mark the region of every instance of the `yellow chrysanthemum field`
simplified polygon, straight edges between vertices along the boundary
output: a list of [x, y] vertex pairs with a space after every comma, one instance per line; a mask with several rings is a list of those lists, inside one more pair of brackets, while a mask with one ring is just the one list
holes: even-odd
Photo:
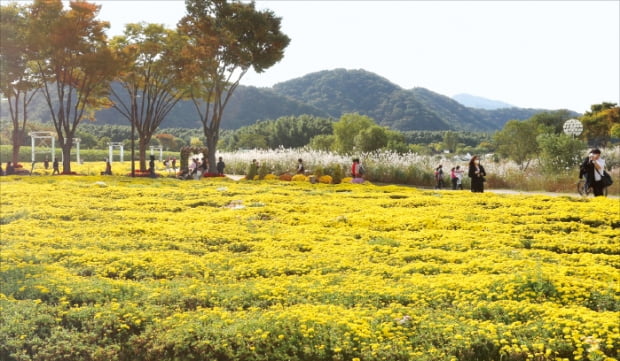
[[620, 344], [619, 322], [620, 206], [618, 199], [563, 197], [421, 190], [411, 187], [274, 181], [144, 179], [84, 176], [13, 176], [0, 179], [1, 291], [0, 360], [171, 360], [361, 360], [618, 360]]

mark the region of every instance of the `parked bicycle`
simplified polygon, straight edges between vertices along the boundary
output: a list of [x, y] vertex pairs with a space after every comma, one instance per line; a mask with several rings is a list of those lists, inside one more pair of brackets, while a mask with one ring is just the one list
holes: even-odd
[[[585, 180], [586, 179], [580, 179], [577, 183], [577, 192], [582, 196], [587, 197], [591, 195], [593, 195], [593, 189], [589, 184], [588, 186]], [[603, 192], [604, 196], [607, 196], [607, 187], [603, 187]]]

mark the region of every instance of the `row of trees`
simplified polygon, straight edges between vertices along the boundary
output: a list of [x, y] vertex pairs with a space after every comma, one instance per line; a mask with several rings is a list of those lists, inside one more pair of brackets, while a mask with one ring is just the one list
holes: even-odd
[[[308, 115], [283, 117], [273, 120], [262, 121], [236, 130], [224, 130], [221, 135], [220, 149], [227, 151], [242, 149], [267, 149], [308, 147], [312, 149], [345, 153], [371, 152], [377, 150], [387, 150], [403, 153], [410, 151], [421, 154], [434, 154], [446, 152], [462, 154], [495, 152], [516, 162], [525, 171], [534, 159], [541, 161], [545, 170], [554, 171], [572, 168], [579, 161], [586, 145], [605, 145], [612, 137], [618, 138], [619, 107], [611, 103], [592, 105], [592, 110], [581, 117], [585, 130], [578, 139], [563, 134], [563, 124], [571, 115], [565, 111], [539, 113], [524, 121], [517, 120], [509, 121], [503, 129], [493, 134], [450, 131], [396, 131], [377, 125], [373, 118], [355, 113], [344, 114], [339, 120]], [[82, 148], [106, 148], [108, 142], [124, 142], [127, 146], [131, 135], [130, 127], [126, 126], [83, 124], [78, 132]], [[150, 145], [163, 146], [165, 150], [176, 151], [185, 145], [204, 146], [201, 129], [160, 129], [151, 139]], [[35, 130], [45, 130], [44, 124]]]
[[611, 138], [620, 138], [620, 108], [614, 103], [604, 103], [591, 105], [591, 110], [579, 118], [583, 125], [583, 132], [576, 138], [563, 132], [563, 125], [569, 118], [567, 113], [563, 111], [539, 113], [525, 121], [512, 120], [506, 123], [502, 130], [495, 133], [494, 140], [498, 153], [515, 161], [522, 170], [526, 170], [533, 159], [540, 159], [544, 171], [551, 172], [556, 172], [572, 168], [580, 162], [583, 150], [586, 146], [599, 147], [607, 145]]
[[[67, 10], [61, 0], [36, 0], [30, 5], [10, 4], [1, 8], [0, 90], [7, 99], [12, 123], [13, 160], [17, 161], [21, 139], [25, 138], [28, 105], [36, 93], [41, 92], [46, 100], [63, 157], [63, 172], [70, 172], [70, 154], [80, 123], [86, 119], [93, 119], [96, 110], [112, 106], [128, 120], [138, 137], [140, 168], [146, 170], [146, 149], [154, 134], [174, 105], [182, 99], [190, 99], [203, 126], [203, 135], [207, 141], [209, 163], [214, 165], [222, 114], [231, 96], [242, 78], [250, 68], [260, 73], [282, 59], [290, 39], [280, 31], [280, 20], [271, 11], [257, 11], [253, 3], [228, 2], [224, 0], [186, 0], [186, 14], [173, 31], [156, 24], [127, 24], [123, 35], [108, 41], [105, 31], [109, 24], [96, 18], [101, 7], [84, 1], [71, 1]], [[118, 82], [118, 87], [109, 87], [112, 81]]]

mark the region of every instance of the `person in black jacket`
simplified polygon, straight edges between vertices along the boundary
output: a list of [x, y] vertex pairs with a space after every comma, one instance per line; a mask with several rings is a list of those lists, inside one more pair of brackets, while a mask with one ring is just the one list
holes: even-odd
[[471, 179], [471, 192], [478, 192], [482, 193], [484, 190], [484, 185], [486, 173], [483, 166], [480, 163], [479, 156], [473, 156], [469, 163], [469, 170], [468, 175]]
[[605, 169], [605, 163], [604, 159], [600, 158], [602, 152], [598, 149], [593, 149], [580, 167], [580, 178], [585, 176], [586, 182], [586, 187], [592, 187], [593, 189], [594, 196], [603, 196], [605, 187], [602, 180]]

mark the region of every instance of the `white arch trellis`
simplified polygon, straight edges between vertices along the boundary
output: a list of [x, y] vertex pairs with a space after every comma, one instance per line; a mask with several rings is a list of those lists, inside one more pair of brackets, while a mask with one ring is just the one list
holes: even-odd
[[[31, 137], [31, 162], [34, 164], [36, 160], [36, 154], [50, 154], [50, 157], [49, 161], [53, 161], [56, 157], [55, 150], [55, 138], [52, 132], [40, 131], [36, 131], [34, 132], [29, 132], [29, 136]], [[72, 138], [73, 144], [77, 145], [76, 146], [76, 159], [79, 164], [80, 162], [80, 138]], [[61, 159], [64, 160], [64, 154], [61, 153]]]
[[124, 144], [120, 142], [110, 142], [108, 143], [109, 149], [109, 162], [112, 163], [113, 161], [113, 149], [115, 148], [119, 148], [120, 150], [120, 162], [122, 163], [124, 160]]
[[[34, 163], [36, 159], [36, 154], [45, 154], [49, 153], [51, 157], [50, 161], [53, 161], [55, 154], [55, 138], [52, 132], [38, 131], [34, 132], [29, 132], [29, 136], [31, 137], [31, 161]], [[39, 149], [37, 149], [37, 140], [38, 144]]]

